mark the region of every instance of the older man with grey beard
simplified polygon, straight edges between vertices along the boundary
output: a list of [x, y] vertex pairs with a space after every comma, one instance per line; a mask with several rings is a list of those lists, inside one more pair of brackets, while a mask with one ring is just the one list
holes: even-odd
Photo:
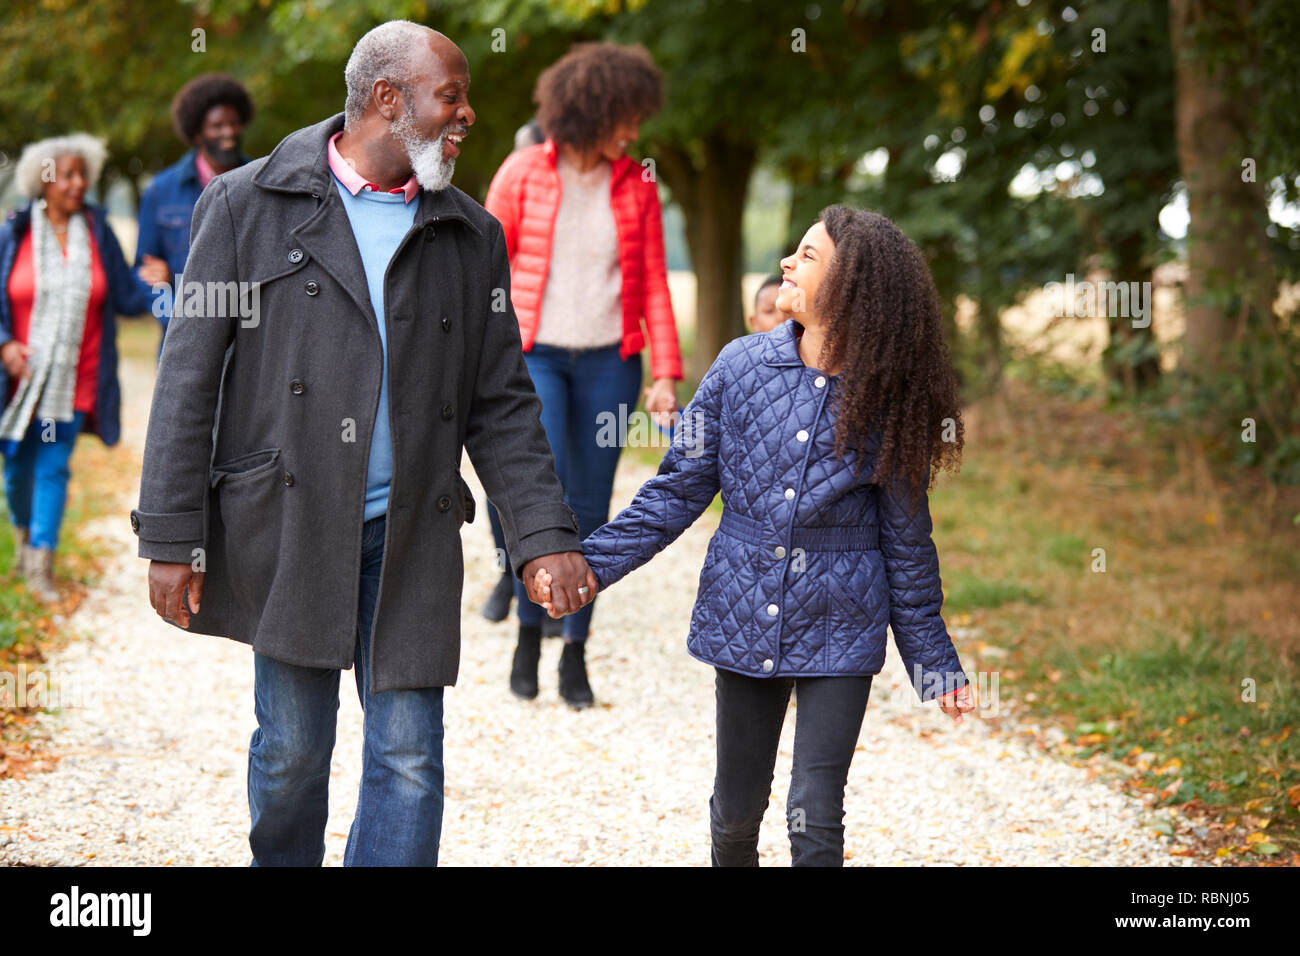
[[131, 512], [155, 610], [177, 627], [253, 645], [257, 726], [249, 747], [250, 843], [254, 865], [318, 865], [322, 862], [340, 671], [353, 666], [365, 718], [362, 781], [344, 865], [435, 865], [443, 807], [443, 688], [457, 681], [462, 563], [460, 528], [474, 517], [475, 501], [459, 471], [463, 447], [503, 519], [512, 567], [533, 594], [535, 570], [543, 564], [554, 578], [554, 614], [572, 613], [594, 598], [597, 583], [582, 557], [577, 518], [564, 502], [510, 301], [509, 270], [501, 225], [450, 182], [460, 143], [474, 121], [466, 59], [449, 39], [421, 25], [393, 20], [364, 35], [348, 61], [345, 113], [287, 136], [270, 155], [215, 179], [198, 202], [185, 284], [258, 289], [259, 316], [205, 314], [201, 307], [173, 319], [162, 352], [145, 450], [139, 508]]

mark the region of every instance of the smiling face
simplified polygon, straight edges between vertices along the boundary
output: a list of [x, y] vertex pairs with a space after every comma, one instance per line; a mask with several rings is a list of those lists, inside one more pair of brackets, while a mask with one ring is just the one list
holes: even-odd
[[817, 291], [834, 252], [834, 245], [822, 222], [818, 221], [807, 230], [794, 254], [780, 260], [783, 277], [774, 305], [777, 309], [790, 315], [806, 328], [819, 326], [822, 321], [812, 310]]
[[436, 191], [446, 187], [450, 182], [460, 143], [475, 120], [475, 114], [468, 101], [469, 76], [467, 61], [459, 49], [445, 38], [435, 34], [418, 51], [400, 113], [391, 121], [390, 131], [408, 157], [417, 180], [425, 190]]
[[239, 151], [243, 130], [243, 122], [237, 108], [227, 104], [219, 104], [210, 108], [205, 115], [194, 143], [203, 153], [208, 162], [218, 169], [228, 169], [238, 165], [240, 157]]
[[635, 117], [621, 121], [604, 141], [596, 149], [602, 157], [610, 162], [614, 162], [624, 155], [627, 145], [639, 138], [639, 120]]
[[42, 195], [48, 206], [66, 216], [80, 211], [83, 207], [85, 193], [88, 187], [88, 179], [85, 161], [81, 156], [74, 154], [66, 154], [56, 157], [54, 165], [54, 180], [43, 184]]

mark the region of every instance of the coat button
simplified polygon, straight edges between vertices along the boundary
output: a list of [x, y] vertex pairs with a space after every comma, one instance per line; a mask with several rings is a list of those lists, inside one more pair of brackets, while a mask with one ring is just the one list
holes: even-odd
[[427, 225], [424, 229], [424, 240], [427, 242], [433, 242], [435, 235], [435, 231], [433, 225]]
[[441, 326], [445, 332], [450, 332], [450, 319], [444, 314], [441, 318]]
[[801, 442], [805, 442], [808, 440], [809, 434], [806, 429], [800, 429], [796, 435], [797, 440]]
[[775, 556], [778, 558], [784, 558], [786, 554], [786, 549], [782, 546], [778, 546], [774, 550]]
[[441, 410], [441, 415], [444, 420], [450, 420], [455, 414], [454, 406], [450, 404], [444, 404]]
[[762, 668], [765, 673], [770, 673], [774, 667], [774, 662], [770, 659], [765, 659], [762, 663]]
[[319, 290], [319, 286], [317, 282], [312, 279], [305, 284], [305, 291], [310, 296], [314, 296], [318, 294]]
[[138, 533], [140, 526], [139, 516], [133, 512], [130, 516], [130, 522], [133, 531]]
[[785, 488], [784, 495], [787, 500], [792, 500], [795, 496], [795, 492], [793, 488]]
[[445, 512], [451, 507], [451, 500], [449, 496], [444, 495], [439, 497], [437, 504], [438, 510]]
[[296, 395], [300, 395], [304, 393], [305, 387], [301, 381], [297, 379], [291, 381], [290, 386], [291, 392]]
[[767, 611], [770, 616], [776, 616], [780, 610], [776, 604], [768, 604]]
[[294, 483], [294, 477], [291, 472], [285, 471], [283, 474], [283, 481], [286, 486], [292, 486]]
[[815, 385], [817, 388], [821, 388], [825, 386], [826, 380], [824, 376], [819, 375], [815, 380]]
[[304, 254], [300, 249], [294, 248], [288, 254], [288, 259], [291, 263], [296, 264], [303, 260]]

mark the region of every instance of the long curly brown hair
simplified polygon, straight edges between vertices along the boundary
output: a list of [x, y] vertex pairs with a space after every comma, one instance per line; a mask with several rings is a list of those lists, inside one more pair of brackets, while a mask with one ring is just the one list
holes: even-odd
[[662, 104], [662, 78], [648, 51], [639, 44], [626, 45], [604, 42], [576, 43], [565, 56], [542, 72], [537, 81], [533, 97], [538, 106], [537, 120], [547, 136], [581, 151], [592, 149], [608, 137], [621, 122], [630, 119], [643, 119], [658, 111]]
[[872, 482], [906, 491], [913, 507], [932, 486], [940, 470], [958, 471], [965, 437], [956, 378], [943, 335], [939, 294], [922, 253], [890, 220], [874, 212], [837, 205], [824, 208], [819, 217], [836, 246], [812, 305], [828, 323], [821, 361], [837, 356], [841, 371], [836, 404], [835, 456], [841, 457], [850, 445], [860, 453], [854, 468], [855, 477], [872, 447], [876, 453]]

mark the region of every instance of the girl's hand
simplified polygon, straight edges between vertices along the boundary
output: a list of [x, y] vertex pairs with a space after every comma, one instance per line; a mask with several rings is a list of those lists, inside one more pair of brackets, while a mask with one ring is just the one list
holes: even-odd
[[954, 718], [954, 722], [959, 725], [963, 719], [962, 714], [976, 708], [970, 682], [956, 689], [952, 692], [939, 698], [939, 704], [942, 711]]
[[677, 402], [675, 379], [669, 378], [660, 378], [655, 380], [652, 385], [644, 390], [644, 396], [646, 411], [652, 415], [656, 423], [663, 427], [669, 427], [673, 421], [673, 413], [682, 407]]
[[20, 381], [26, 377], [29, 371], [26, 359], [33, 351], [29, 345], [15, 340], [10, 340], [0, 347], [0, 359], [8, 375], [16, 381]]
[[547, 609], [548, 615], [554, 619], [564, 616], [553, 612], [551, 602], [549, 601], [551, 576], [545, 568], [539, 568], [535, 575], [534, 581], [536, 590], [548, 600], [541, 601], [541, 606]]

